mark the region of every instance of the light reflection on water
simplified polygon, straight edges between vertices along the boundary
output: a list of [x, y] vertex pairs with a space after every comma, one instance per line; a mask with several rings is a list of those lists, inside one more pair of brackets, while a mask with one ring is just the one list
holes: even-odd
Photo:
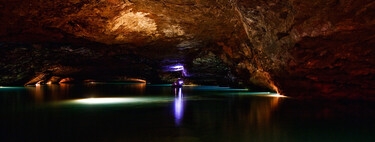
[[174, 109], [175, 121], [176, 125], [180, 125], [181, 123], [181, 122], [183, 115], [184, 103], [182, 89], [180, 86], [179, 88], [175, 88], [175, 94]]
[[112, 104], [121, 103], [136, 102], [137, 100], [138, 99], [130, 98], [89, 98], [87, 99], [81, 99], [75, 100], [75, 102], [85, 104]]
[[243, 121], [241, 120], [238, 121], [246, 122], [249, 124], [246, 126], [264, 126], [269, 125], [270, 120], [272, 115], [272, 112], [276, 109], [279, 104], [280, 98], [274, 97], [276, 98], [272, 98], [263, 100], [252, 100], [252, 102], [250, 104], [249, 108], [251, 108], [248, 113], [239, 113], [240, 115], [239, 119], [243, 119]]
[[173, 101], [172, 98], [173, 97], [106, 97], [104, 98], [91, 98], [77, 99], [65, 101], [63, 101], [59, 103], [54, 103], [56, 106], [56, 104], [65, 105], [70, 105], [74, 104], [83, 105], [110, 105], [121, 104], [122, 106], [126, 106], [123, 104], [133, 104], [144, 105], [148, 103], [167, 103]]
[[137, 91], [137, 94], [140, 95], [144, 94], [145, 89], [146, 87], [146, 83], [113, 83], [97, 82], [91, 82], [83, 84], [88, 87], [93, 88], [100, 86], [118, 86], [125, 89], [132, 89], [133, 91]]
[[40, 86], [36, 86], [35, 89], [35, 94], [34, 95], [36, 104], [37, 103], [41, 103], [42, 102], [44, 98], [43, 99], [44, 95], [44, 91], [42, 87]]
[[[205, 141], [254, 141], [261, 142], [284, 141], [351, 141], [355, 140], [362, 141], [369, 140], [363, 138], [374, 138], [371, 134], [373, 124], [344, 113], [340, 116], [334, 115], [337, 109], [341, 112], [351, 110], [339, 105], [329, 104], [323, 107], [318, 107], [313, 103], [308, 105], [296, 103], [288, 98], [282, 98], [270, 92], [249, 92], [244, 89], [233, 89], [221, 87], [195, 86], [191, 87], [173, 88], [169, 86], [163, 86], [140, 84], [93, 84], [78, 85], [66, 84], [15, 88], [11, 89], [0, 88], [0, 115], [0, 130], [5, 133], [0, 134], [0, 138], [12, 138], [17, 141], [58, 141], [55, 137], [63, 137], [62, 141]], [[359, 113], [366, 108], [356, 106], [351, 108], [360, 108], [349, 112], [357, 113], [361, 117], [371, 113], [373, 109], [368, 105], [369, 112]], [[341, 131], [343, 126], [348, 132]]]

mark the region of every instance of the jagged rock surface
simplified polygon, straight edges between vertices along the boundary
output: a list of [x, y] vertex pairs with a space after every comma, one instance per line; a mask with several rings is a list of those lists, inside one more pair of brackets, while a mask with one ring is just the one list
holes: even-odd
[[[290, 96], [338, 96], [356, 98], [365, 98], [375, 93], [374, 87], [375, 61], [374, 55], [375, 11], [375, 2], [368, 0], [317, 0], [313, 1], [297, 0], [205, 0], [99, 0], [95, 1], [85, 0], [31, 0], [26, 2], [19, 0], [1, 0], [0, 5], [0, 20], [2, 21], [0, 29], [1, 53], [3, 58], [0, 59], [0, 84], [24, 84], [41, 73], [51, 76], [93, 78], [97, 77], [108, 78], [108, 75], [141, 77], [151, 80], [158, 80], [165, 78], [161, 72], [162, 66], [174, 63], [183, 63], [193, 75], [192, 79], [215, 82], [237, 82], [251, 88], [268, 88]], [[211, 66], [204, 66], [200, 64], [206, 64]]]
[[241, 0], [234, 3], [235, 9], [239, 14], [250, 42], [245, 45], [237, 51], [244, 51], [248, 50], [248, 56], [251, 60], [244, 60], [244, 66], [253, 74], [270, 78], [271, 83], [275, 85], [280, 93], [295, 96], [329, 96], [338, 97], [342, 96], [356, 98], [365, 98], [375, 93], [374, 87], [374, 67], [375, 63], [374, 52], [374, 40], [375, 27], [374, 12], [375, 2], [368, 0], [357, 1], [351, 0], [339, 1], [341, 0], [315, 1], [290, 1], [284, 0], [276, 1], [249, 1]]

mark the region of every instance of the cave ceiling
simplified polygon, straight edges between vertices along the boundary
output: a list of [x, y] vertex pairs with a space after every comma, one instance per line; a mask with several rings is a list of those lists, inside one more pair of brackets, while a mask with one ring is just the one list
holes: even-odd
[[374, 64], [375, 2], [371, 0], [244, 0], [52, 0], [0, 0], [0, 49], [4, 58], [0, 58], [1, 72], [0, 84], [18, 84], [48, 71], [54, 75], [67, 76], [74, 74], [97, 76], [105, 74], [114, 74], [119, 75], [123, 72], [133, 70], [130, 74], [147, 78], [160, 75], [160, 70], [163, 66], [181, 62], [198, 78], [206, 75], [216, 78], [222, 78], [250, 86], [263, 86], [281, 93], [298, 94], [301, 90], [317, 94], [335, 93], [341, 95], [349, 91], [367, 93], [375, 93], [371, 86], [374, 86]]

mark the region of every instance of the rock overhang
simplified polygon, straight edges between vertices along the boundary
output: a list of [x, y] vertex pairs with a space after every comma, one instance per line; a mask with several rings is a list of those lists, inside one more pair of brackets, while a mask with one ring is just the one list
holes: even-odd
[[[174, 1], [170, 0], [157, 1], [151, 0], [137, 0], [79, 1], [75, 0], [63, 1], [31, 1], [25, 4], [20, 1], [0, 1], [0, 6], [8, 5], [1, 10], [3, 23], [0, 29], [0, 40], [4, 42], [3, 46], [13, 42], [33, 44], [42, 44], [43, 49], [51, 48], [44, 44], [49, 42], [69, 44], [75, 51], [67, 53], [70, 58], [77, 58], [89, 70], [95, 67], [88, 65], [92, 62], [102, 64], [97, 67], [106, 68], [106, 62], [112, 69], [103, 72], [109, 73], [113, 71], [142, 67], [152, 70], [149, 74], [158, 74], [162, 67], [165, 60], [173, 60], [185, 64], [189, 67], [199, 67], [192, 62], [199, 60], [221, 62], [229, 69], [218, 74], [232, 78], [236, 82], [242, 82], [249, 86], [264, 86], [291, 95], [298, 96], [300, 91], [309, 94], [315, 93], [330, 94], [344, 86], [350, 90], [364, 90], [369, 94], [371, 83], [374, 73], [371, 69], [374, 65], [371, 47], [374, 41], [373, 36], [374, 31], [373, 12], [374, 3], [369, 0], [343, 2], [331, 0], [327, 1], [275, 0], [260, 1], [254, 0], [247, 1], [243, 0], [219, 1], [209, 0], [205, 1], [185, 0]], [[52, 64], [59, 62], [69, 66], [69, 58], [51, 60], [39, 55], [43, 51], [32, 46], [26, 46], [31, 47], [37, 58], [41, 58]], [[339, 82], [323, 79], [328, 75], [320, 74], [317, 70], [325, 70], [330, 78], [340, 77], [340, 72], [347, 72], [350, 77], [341, 77]], [[44, 66], [27, 71], [15, 74], [30, 74], [43, 71]], [[7, 65], [3, 72], [9, 72], [20, 66], [11, 67], [4, 58], [2, 64]], [[86, 52], [86, 48], [96, 53], [97, 57], [83, 55], [75, 56]], [[26, 58], [15, 54], [6, 58]], [[214, 54], [215, 58], [207, 57], [210, 53]], [[21, 51], [8, 51], [15, 53], [24, 53]], [[303, 84], [295, 87], [290, 84]], [[206, 74], [218, 68], [212, 68]], [[357, 82], [362, 79], [365, 83]], [[128, 68], [117, 67], [122, 65]], [[11, 63], [20, 64], [12, 61]], [[85, 50], [76, 50], [81, 48]]]

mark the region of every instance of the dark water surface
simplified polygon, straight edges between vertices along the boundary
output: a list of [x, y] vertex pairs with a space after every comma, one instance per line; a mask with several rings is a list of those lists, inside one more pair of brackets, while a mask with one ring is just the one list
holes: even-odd
[[198, 86], [187, 86], [180, 89], [174, 89], [168, 86], [158, 85], [109, 83], [91, 83], [93, 84], [73, 85], [67, 84], [31, 87], [0, 87], [0, 141], [20, 141], [24, 142], [31, 141], [54, 141], [133, 142], [145, 141], [156, 142], [170, 142], [174, 141], [189, 142], [271, 142], [375, 142], [375, 105], [370, 102], [351, 102], [303, 101], [291, 98], [276, 97], [266, 92], [250, 92], [244, 89], [232, 89], [220, 87]]

